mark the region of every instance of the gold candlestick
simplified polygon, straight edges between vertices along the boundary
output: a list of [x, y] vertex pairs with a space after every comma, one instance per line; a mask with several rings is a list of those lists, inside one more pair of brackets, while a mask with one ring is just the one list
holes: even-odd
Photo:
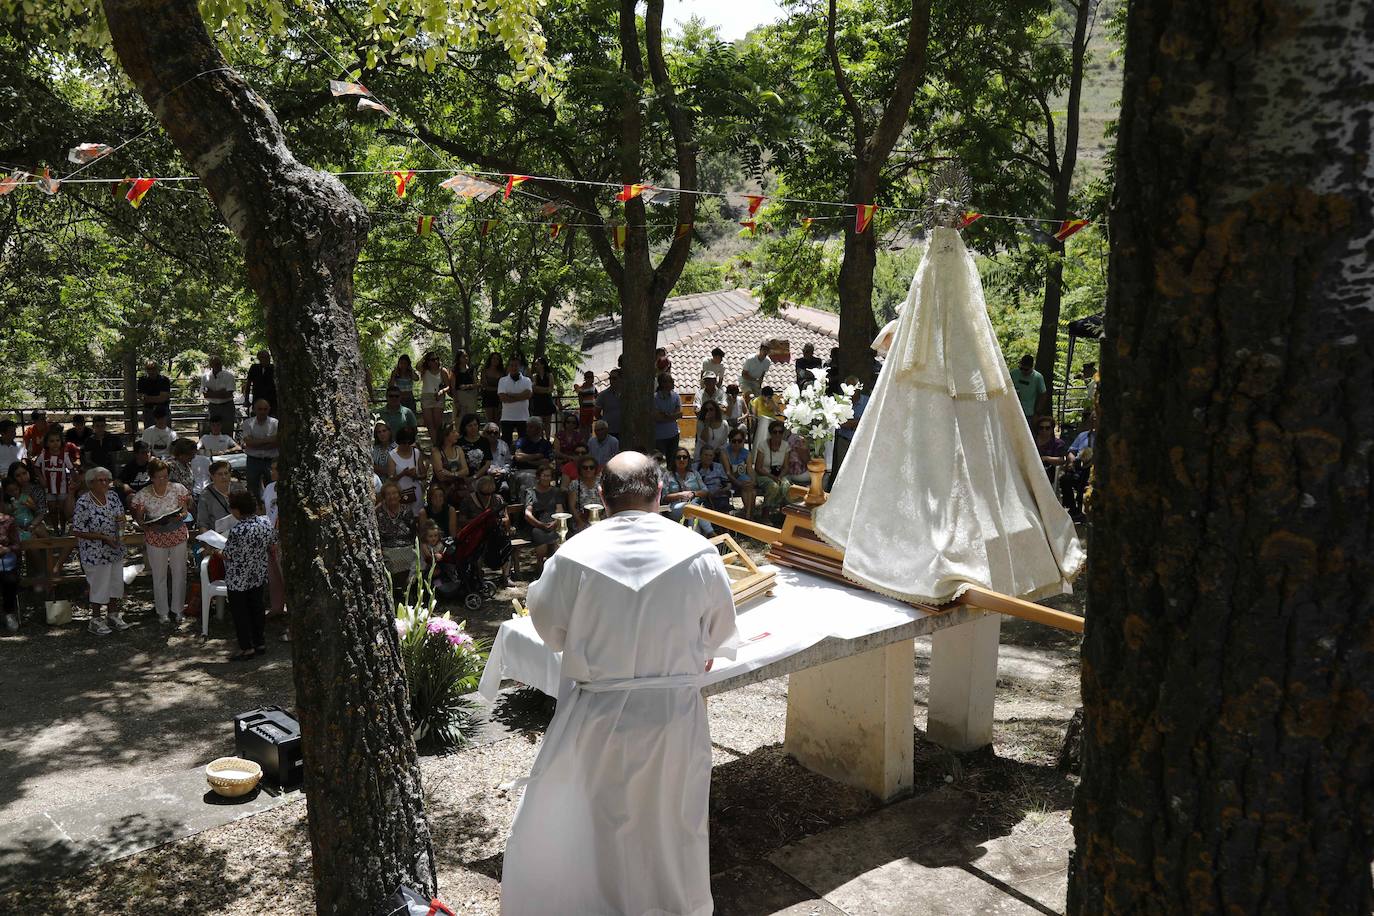
[[551, 516], [557, 523], [560, 542], [565, 542], [568, 534], [568, 520], [572, 518], [571, 514], [563, 512], [557, 512]]
[[584, 507], [587, 511], [589, 516], [589, 524], [595, 524], [601, 520], [601, 515], [604, 510], [603, 506], [599, 504], [589, 504]]

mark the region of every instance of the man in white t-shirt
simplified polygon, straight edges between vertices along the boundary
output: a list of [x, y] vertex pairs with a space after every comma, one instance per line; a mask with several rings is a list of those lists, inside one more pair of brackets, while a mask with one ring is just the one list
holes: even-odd
[[740, 376], [740, 388], [745, 397], [746, 402], [760, 395], [764, 379], [772, 362], [768, 357], [771, 347], [769, 341], [762, 341], [759, 346], [757, 355], [745, 361]]
[[221, 357], [213, 354], [209, 359], [209, 367], [201, 376], [201, 388], [207, 402], [207, 422], [217, 417], [231, 428], [236, 417], [233, 400], [237, 383], [232, 372], [224, 368]]
[[221, 455], [239, 452], [242, 448], [233, 437], [223, 432], [224, 424], [221, 418], [216, 416], [209, 419], [209, 431], [201, 436], [198, 445], [199, 452], [207, 457], [214, 458]]
[[9, 468], [13, 463], [21, 461], [27, 458], [27, 450], [22, 442], [16, 442], [17, 424], [11, 420], [0, 421], [0, 474], [7, 474]]
[[177, 438], [177, 434], [169, 425], [169, 411], [165, 405], [160, 405], [154, 408], [153, 421], [154, 425], [146, 427], [140, 439], [148, 445], [152, 456], [165, 461], [169, 458], [171, 445]]
[[711, 352], [711, 357], [703, 361], [699, 374], [699, 384], [704, 383], [705, 377], [709, 374], [715, 375], [716, 379], [722, 383], [726, 377], [723, 363], [726, 351], [719, 347], [715, 347]]
[[512, 356], [508, 363], [508, 373], [501, 378], [497, 387], [498, 396], [501, 403], [501, 424], [502, 438], [509, 441], [514, 437], [523, 434], [528, 419], [533, 383], [529, 377], [522, 374], [520, 358]]
[[279, 421], [269, 414], [270, 406], [266, 400], [260, 399], [254, 405], [254, 415], [243, 422], [241, 434], [243, 448], [247, 455], [246, 472], [248, 491], [256, 496], [260, 495], [263, 484], [271, 479], [271, 463], [280, 454], [278, 441]]

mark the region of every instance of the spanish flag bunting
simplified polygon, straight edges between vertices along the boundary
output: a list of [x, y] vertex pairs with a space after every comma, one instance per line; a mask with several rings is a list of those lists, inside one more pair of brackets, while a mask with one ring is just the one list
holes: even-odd
[[482, 237], [487, 237], [493, 227], [498, 221], [494, 219], [484, 219], [480, 225], [480, 229]]
[[353, 95], [370, 95], [370, 92], [360, 83], [349, 82], [330, 79], [328, 82], [330, 91], [334, 97]]
[[680, 239], [690, 236], [693, 227], [693, 223], [681, 223], [677, 225], [675, 233], [675, 239]]
[[28, 177], [28, 173], [21, 171], [16, 171], [8, 176], [0, 179], [0, 197], [8, 194], [21, 185], [27, 182]]
[[126, 200], [135, 208], [139, 208], [148, 192], [153, 185], [157, 180], [156, 178], [141, 177], [133, 180], [129, 190], [126, 194]]
[[622, 191], [617, 194], [616, 199], [622, 202], [627, 202], [632, 199], [641, 195], [644, 191], [652, 188], [652, 186], [647, 184], [628, 184], [623, 186]]
[[814, 218], [804, 218], [801, 220], [802, 224], [802, 228], [804, 233], [810, 230], [814, 222]]
[[87, 164], [112, 152], [113, 148], [105, 144], [97, 143], [82, 143], [70, 150], [67, 157], [69, 161], [76, 164]]
[[751, 219], [749, 220], [741, 221], [740, 225], [744, 227], [748, 232], [750, 236], [754, 236], [756, 234], [757, 222], [756, 220]]
[[563, 223], [553, 223], [550, 227], [550, 239], [557, 239], [563, 227]]
[[503, 199], [509, 199], [515, 187], [530, 179], [530, 176], [513, 174], [508, 176], [505, 187]]
[[42, 175], [37, 177], [37, 183], [40, 190], [49, 195], [54, 195], [58, 193], [59, 188], [61, 181], [51, 177], [50, 169], [45, 168]]
[[415, 177], [415, 170], [408, 170], [406, 171], [392, 171], [391, 173], [395, 181], [396, 197], [401, 198], [406, 197], [408, 186]]
[[357, 108], [359, 110], [373, 110], [381, 112], [387, 115], [393, 114], [385, 105], [370, 98], [363, 98], [359, 98]]
[[1063, 241], [1076, 233], [1090, 224], [1090, 221], [1085, 219], [1065, 219], [1053, 236], [1057, 241]]
[[417, 234], [423, 236], [430, 234], [432, 231], [435, 217], [424, 215], [417, 218]]
[[498, 186], [462, 173], [458, 173], [440, 183], [441, 188], [450, 190], [460, 197], [484, 201], [502, 189]]
[[759, 208], [766, 197], [762, 195], [744, 195], [748, 201], [748, 216], [752, 218], [756, 213]]
[[957, 228], [962, 230], [983, 217], [982, 213], [970, 210], [965, 212], [959, 223]]
[[863, 233], [867, 228], [878, 208], [877, 205], [867, 204], [858, 204], [856, 212], [855, 231], [859, 234]]
[[614, 246], [617, 250], [625, 248], [627, 233], [627, 227], [622, 225], [612, 227]]

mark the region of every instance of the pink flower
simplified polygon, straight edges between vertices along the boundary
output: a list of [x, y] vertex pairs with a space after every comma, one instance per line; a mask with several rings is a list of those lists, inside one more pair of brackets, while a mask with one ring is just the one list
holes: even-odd
[[428, 634], [444, 638], [451, 647], [459, 648], [471, 644], [473, 639], [462, 630], [458, 623], [444, 618], [431, 618], [427, 626]]

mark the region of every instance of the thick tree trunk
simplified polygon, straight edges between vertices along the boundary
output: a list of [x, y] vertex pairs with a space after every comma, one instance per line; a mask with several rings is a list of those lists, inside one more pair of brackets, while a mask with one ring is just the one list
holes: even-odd
[[359, 397], [362, 369], [352, 308], [352, 275], [368, 226], [367, 213], [336, 179], [298, 164], [287, 149], [277, 122], [262, 99], [227, 65], [207, 34], [194, 0], [106, 0], [104, 5], [116, 51], [124, 67], [243, 245], [249, 278], [265, 310], [268, 337], [277, 365], [281, 413], [283, 562], [291, 615], [297, 707], [301, 715], [317, 909], [320, 913], [367, 914], [401, 881], [432, 893], [435, 875], [387, 579], [380, 561], [369, 468], [367, 415]]
[[1082, 776], [1073, 814], [1077, 846], [1071, 872], [1070, 913], [1370, 913], [1374, 906], [1369, 863], [1374, 855], [1374, 519], [1370, 499], [1370, 446], [1374, 439], [1374, 273], [1374, 166], [1369, 156], [1374, 122], [1374, 6], [1342, 0], [1295, 0], [1279, 7], [1261, 0], [1224, 4], [1137, 0], [1130, 7], [1115, 200], [1107, 337], [1102, 357], [1101, 422], [1088, 619], [1082, 673], [1085, 719]]
[[627, 256], [620, 296], [623, 339], [621, 447], [647, 452], [653, 448], [654, 439], [651, 412], [653, 392], [656, 386], [655, 355], [659, 319], [663, 303], [661, 299], [655, 300], [649, 289], [651, 276], [646, 257], [642, 263]]
[[840, 311], [840, 325], [839, 336], [841, 377], [856, 375], [867, 388], [871, 388], [874, 378], [874, 355], [871, 346], [877, 332], [872, 303], [872, 294], [877, 253], [875, 229], [871, 224], [863, 234], [856, 234], [852, 224], [845, 228], [843, 254], [838, 280], [838, 295]]

